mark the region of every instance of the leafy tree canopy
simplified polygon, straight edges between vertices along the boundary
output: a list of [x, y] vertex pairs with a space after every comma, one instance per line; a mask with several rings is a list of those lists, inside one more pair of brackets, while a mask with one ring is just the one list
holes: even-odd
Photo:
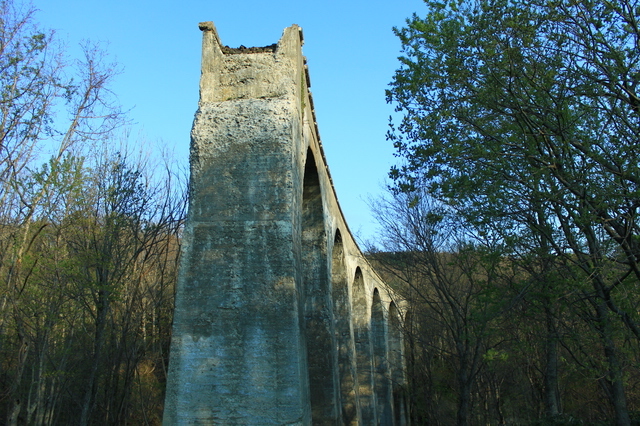
[[[414, 15], [404, 28], [394, 29], [402, 44], [401, 65], [387, 90], [387, 98], [403, 116], [399, 123], [392, 123], [389, 136], [404, 163], [390, 171], [398, 191], [414, 194], [428, 193], [482, 232], [498, 237], [508, 251], [532, 260], [530, 271], [542, 277], [537, 281], [549, 320], [555, 321], [552, 295], [570, 288], [548, 279], [555, 272], [542, 265], [572, 265], [564, 268], [573, 278], [567, 281], [589, 304], [590, 315], [585, 316], [600, 333], [608, 367], [608, 377], [617, 424], [630, 424], [615, 337], [611, 313], [640, 341], [640, 320], [636, 294], [640, 271], [640, 169], [637, 162], [640, 155], [640, 99], [638, 95], [640, 76], [640, 2], [636, 0], [441, 0], [426, 0], [430, 12], [423, 18]], [[573, 283], [591, 283], [578, 289]], [[549, 415], [558, 411], [549, 405]]]
[[622, 251], [622, 259], [640, 278], [637, 212], [640, 205], [639, 130], [640, 31], [638, 24], [640, 5], [637, 1], [493, 0], [467, 1], [426, 1], [430, 12], [424, 19], [414, 15], [404, 28], [394, 29], [403, 46], [401, 61], [386, 96], [403, 115], [400, 123], [392, 124], [389, 136], [405, 163], [390, 172], [400, 190], [408, 191], [425, 186], [430, 194], [452, 206], [474, 223], [495, 224], [521, 238], [534, 228], [559, 253], [567, 251], [604, 257]]

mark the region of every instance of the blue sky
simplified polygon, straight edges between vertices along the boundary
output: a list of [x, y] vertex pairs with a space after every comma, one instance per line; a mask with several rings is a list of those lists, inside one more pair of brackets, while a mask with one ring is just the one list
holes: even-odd
[[186, 162], [188, 157], [189, 135], [194, 114], [197, 108], [200, 65], [201, 39], [198, 22], [214, 21], [223, 44], [231, 47], [268, 45], [278, 41], [284, 28], [296, 23], [303, 28], [305, 40], [303, 51], [308, 60], [312, 91], [321, 138], [340, 203], [352, 232], [360, 239], [372, 239], [376, 227], [366, 200], [381, 193], [390, 167], [395, 161], [391, 144], [385, 139], [389, 116], [394, 109], [385, 102], [384, 92], [398, 65], [400, 42], [392, 33], [392, 27], [401, 26], [412, 13], [424, 14], [426, 9], [421, 0], [266, 1], [249, 0], [209, 1], [195, 0], [32, 0], [38, 11], [36, 18], [43, 27], [51, 29], [73, 49], [82, 40], [103, 42], [112, 58], [122, 66], [123, 73], [117, 77], [113, 89], [125, 109], [131, 109], [130, 117], [135, 123], [134, 134], [140, 132], [148, 140], [161, 140]]

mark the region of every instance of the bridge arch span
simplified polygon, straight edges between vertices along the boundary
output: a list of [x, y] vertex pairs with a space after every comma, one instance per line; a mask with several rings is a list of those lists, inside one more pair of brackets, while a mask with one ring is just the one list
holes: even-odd
[[306, 61], [302, 53], [303, 33], [297, 25], [286, 28], [278, 43], [270, 47], [231, 49], [223, 45], [211, 21], [199, 24], [203, 34], [200, 98], [191, 134], [190, 202], [178, 280], [164, 418], [165, 424], [300, 424], [405, 424], [394, 399], [402, 385], [402, 336], [397, 332], [405, 304], [381, 279], [362, 254], [342, 214], [319, 136]]

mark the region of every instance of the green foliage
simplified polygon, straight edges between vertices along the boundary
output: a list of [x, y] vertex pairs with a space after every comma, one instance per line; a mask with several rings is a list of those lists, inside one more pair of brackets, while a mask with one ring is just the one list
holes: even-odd
[[[611, 405], [606, 415], [626, 425], [637, 397], [624, 399], [634, 387], [621, 378], [638, 373], [633, 356], [626, 347], [637, 349], [640, 338], [638, 284], [640, 280], [640, 220], [640, 169], [636, 163], [639, 157], [640, 111], [637, 87], [640, 76], [640, 4], [634, 0], [611, 2], [548, 0], [523, 1], [519, 0], [427, 1], [428, 15], [409, 18], [405, 27], [394, 29], [402, 44], [400, 63], [386, 96], [403, 118], [391, 124], [388, 136], [404, 163], [390, 170], [397, 192], [427, 194], [444, 210], [460, 219], [475, 242], [518, 272], [513, 281], [485, 281], [484, 292], [474, 293], [477, 303], [498, 307], [499, 298], [512, 302], [501, 307], [506, 316], [526, 322], [511, 338], [518, 343], [526, 334], [539, 340], [537, 367], [540, 372], [539, 391], [549, 419], [561, 413], [555, 401], [566, 398], [575, 418], [600, 422], [578, 409], [600, 384]], [[584, 396], [569, 384], [562, 395], [556, 382], [565, 380], [555, 364], [560, 343], [567, 352], [563, 367], [583, 375], [576, 383], [583, 383]], [[448, 222], [431, 228], [436, 238], [449, 238]], [[418, 215], [411, 220], [411, 229], [421, 229], [414, 222], [432, 223], [428, 216]], [[458, 256], [453, 267], [471, 266]], [[490, 257], [477, 264], [491, 265]], [[519, 350], [509, 350], [515, 360]]]
[[[399, 126], [390, 131], [389, 136], [406, 164], [391, 171], [401, 190], [426, 185], [431, 195], [454, 207], [471, 222], [507, 224], [517, 236], [534, 227], [546, 226], [555, 250], [589, 251], [585, 227], [592, 224], [608, 239], [620, 245], [628, 256], [637, 256], [635, 219], [640, 178], [634, 159], [640, 154], [636, 141], [639, 117], [635, 102], [634, 80], [640, 55], [634, 41], [638, 34], [625, 30], [624, 23], [636, 16], [628, 16], [627, 9], [633, 5], [603, 6], [587, 3], [510, 2], [502, 1], [458, 2], [427, 2], [432, 12], [424, 19], [414, 16], [405, 28], [395, 30], [403, 44], [402, 67], [397, 71], [386, 97], [405, 115]], [[604, 25], [608, 31], [591, 32], [592, 27]], [[534, 217], [537, 209], [543, 218]]]
[[[72, 70], [52, 33], [41, 31], [34, 21], [34, 10], [8, 0], [0, 0], [0, 424], [160, 424], [177, 262], [185, 210], [184, 182], [176, 182], [171, 163], [161, 165], [165, 174], [157, 174], [149, 157], [134, 158], [127, 148], [128, 141], [117, 141], [115, 131], [126, 123], [107, 86], [116, 71], [96, 46], [84, 44], [83, 57]], [[120, 150], [114, 153], [111, 147], [119, 142]], [[135, 149], [142, 154], [139, 141]]]

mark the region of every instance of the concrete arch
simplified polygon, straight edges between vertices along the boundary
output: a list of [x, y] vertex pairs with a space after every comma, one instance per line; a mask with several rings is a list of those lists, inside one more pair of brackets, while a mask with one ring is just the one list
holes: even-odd
[[302, 209], [301, 213], [302, 237], [303, 288], [304, 302], [305, 334], [307, 345], [307, 358], [312, 419], [315, 424], [336, 423], [341, 415], [337, 408], [339, 399], [337, 374], [335, 374], [337, 363], [335, 351], [332, 304], [327, 265], [327, 241], [325, 229], [323, 197], [315, 159], [312, 150], [308, 148], [304, 167]]
[[340, 385], [341, 406], [343, 423], [347, 425], [356, 425], [361, 423], [357, 398], [354, 337], [351, 321], [352, 316], [348, 281], [345, 260], [345, 252], [341, 232], [337, 228], [335, 235], [332, 251], [332, 290], [335, 324], [335, 331], [338, 355], [338, 366]]
[[391, 384], [393, 417], [395, 425], [402, 425], [406, 416], [406, 405], [404, 389], [405, 382], [404, 357], [401, 314], [393, 301], [389, 304], [388, 315], [388, 356], [389, 364], [388, 369], [390, 376]]
[[358, 396], [362, 419], [363, 424], [377, 424], [376, 403], [374, 391], [373, 358], [373, 354], [371, 340], [371, 318], [369, 300], [362, 271], [360, 267], [356, 267], [352, 288], [353, 288], [353, 315], [352, 320], [353, 324], [356, 356], [358, 391]]
[[392, 424], [392, 411], [390, 395], [390, 384], [388, 372], [388, 367], [387, 326], [385, 318], [385, 310], [382, 303], [379, 290], [375, 287], [373, 294], [371, 313], [371, 328], [373, 352], [373, 359], [374, 377], [377, 417], [379, 424]]

